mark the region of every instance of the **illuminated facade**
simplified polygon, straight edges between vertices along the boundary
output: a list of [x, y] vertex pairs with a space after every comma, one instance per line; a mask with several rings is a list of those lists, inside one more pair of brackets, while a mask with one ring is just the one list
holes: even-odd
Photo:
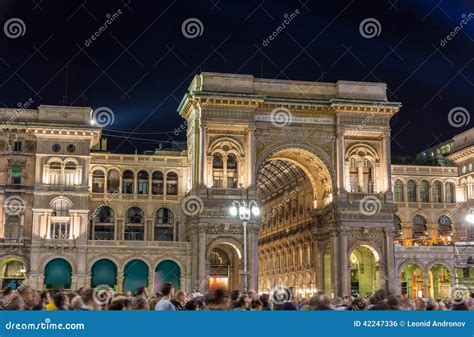
[[41, 106], [36, 110], [0, 109], [2, 128], [0, 163], [0, 197], [3, 201], [0, 249], [2, 285], [14, 285], [27, 278], [34, 288], [57, 287], [74, 288], [107, 284], [120, 291], [146, 286], [155, 291], [166, 280], [187, 291], [205, 288], [241, 289], [243, 274], [243, 229], [241, 221], [230, 216], [229, 209], [233, 200], [257, 200], [262, 209], [260, 219], [250, 219], [247, 230], [249, 287], [263, 292], [279, 287], [290, 287], [295, 295], [308, 297], [320, 288], [335, 295], [355, 293], [365, 295], [381, 288], [411, 296], [449, 296], [453, 285], [473, 282], [473, 271], [467, 260], [473, 255], [473, 232], [464, 219], [473, 197], [472, 166], [472, 129], [431, 150], [444, 158], [445, 166], [391, 165], [389, 120], [401, 108], [399, 103], [386, 101], [386, 85], [379, 83], [351, 82], [322, 83], [260, 79], [247, 75], [204, 73], [195, 77], [178, 109], [187, 127], [187, 151], [157, 151], [143, 155], [113, 154], [101, 150], [101, 129], [90, 124], [91, 108]]

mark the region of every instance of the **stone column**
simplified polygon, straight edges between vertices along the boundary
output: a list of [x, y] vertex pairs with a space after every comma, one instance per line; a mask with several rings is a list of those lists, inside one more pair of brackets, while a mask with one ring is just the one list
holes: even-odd
[[324, 254], [323, 250], [322, 243], [315, 238], [314, 241], [314, 247], [315, 245], [314, 253], [316, 269], [316, 281], [315, 279], [317, 291], [325, 289], [324, 288]]
[[206, 277], [206, 243], [206, 231], [207, 227], [206, 224], [199, 224], [198, 227], [198, 281], [204, 280]]
[[389, 132], [384, 132], [382, 138], [382, 142], [383, 160], [384, 160], [382, 168], [382, 173], [384, 185], [383, 186], [383, 191], [387, 191], [391, 195], [392, 188], [391, 183], [390, 174], [391, 176], [391, 161], [390, 136]]
[[207, 172], [206, 167], [206, 151], [207, 153], [206, 139], [207, 135], [206, 134], [206, 129], [207, 127], [205, 123], [201, 121], [199, 125], [199, 146], [198, 157], [199, 163], [198, 167], [199, 175], [199, 180], [198, 185], [205, 185], [207, 180], [206, 173]]
[[331, 274], [332, 281], [332, 291], [335, 297], [340, 295], [339, 286], [340, 281], [339, 264], [339, 252], [338, 239], [338, 235], [336, 231], [331, 232], [331, 254], [332, 256], [331, 260], [332, 268], [331, 267], [332, 275]]
[[391, 293], [395, 294], [398, 287], [396, 286], [395, 281], [395, 258], [394, 233], [394, 229], [390, 228], [384, 228], [385, 235], [385, 239], [386, 271], [386, 282], [387, 284], [386, 289]]
[[124, 279], [123, 271], [117, 271], [117, 282], [115, 291], [122, 292]]
[[248, 140], [247, 161], [246, 159], [248, 170], [247, 187], [250, 186], [255, 185], [255, 175], [254, 171], [255, 167], [255, 139], [254, 135], [255, 129], [255, 125], [254, 127], [253, 125], [249, 127], [248, 132]]
[[346, 187], [344, 183], [345, 179], [344, 170], [344, 154], [345, 150], [344, 141], [344, 131], [342, 130], [338, 130], [337, 133], [337, 141], [336, 139], [337, 146], [336, 150], [337, 154], [337, 184], [338, 190], [342, 190]]
[[348, 228], [346, 227], [340, 227], [340, 235], [339, 239], [340, 243], [340, 265], [341, 271], [340, 275], [341, 279], [341, 295], [350, 295], [351, 290], [350, 281], [349, 267], [348, 256], [347, 232]]
[[248, 283], [249, 290], [258, 290], [258, 226], [255, 224], [248, 224], [248, 258], [249, 266], [248, 264], [249, 272], [249, 285]]
[[429, 281], [429, 274], [428, 272], [424, 272], [424, 298], [427, 299], [429, 298], [429, 287], [428, 289]]

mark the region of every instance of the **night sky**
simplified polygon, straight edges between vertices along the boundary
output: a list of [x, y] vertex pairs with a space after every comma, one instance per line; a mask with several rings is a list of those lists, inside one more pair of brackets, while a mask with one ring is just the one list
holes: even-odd
[[[397, 154], [414, 154], [470, 128], [473, 123], [462, 122], [460, 127], [449, 124], [448, 115], [452, 108], [464, 108], [469, 118], [474, 111], [474, 2], [470, 0], [371, 0], [293, 1], [273, 0], [246, 1], [240, 0], [160, 1], [25, 0], [0, 0], [0, 106], [16, 108], [19, 102], [33, 101], [33, 108], [40, 104], [108, 107], [114, 112], [115, 122], [104, 129], [104, 134], [109, 135], [110, 151], [135, 152], [158, 147], [160, 142], [183, 140], [184, 133], [176, 137], [173, 132], [182, 122], [176, 110], [194, 75], [202, 71], [252, 74], [256, 77], [333, 82], [339, 80], [380, 81], [388, 84], [390, 100], [402, 102], [403, 107], [392, 121], [392, 153]], [[197, 36], [188, 39], [182, 31], [183, 22], [191, 18], [198, 19], [203, 25]], [[285, 17], [298, 10], [298, 14], [278, 36], [265, 47], [263, 41], [281, 24]], [[360, 30], [361, 22], [366, 19], [379, 23], [374, 36], [364, 37]], [[7, 19], [20, 19], [24, 24], [19, 33], [5, 33]], [[94, 41], [86, 42], [115, 12], [117, 17]], [[448, 41], [440, 42], [460, 25], [463, 18], [469, 22]]]

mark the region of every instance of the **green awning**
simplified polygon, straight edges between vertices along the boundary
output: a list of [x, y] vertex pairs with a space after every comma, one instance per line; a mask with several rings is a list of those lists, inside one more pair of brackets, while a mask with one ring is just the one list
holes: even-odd
[[143, 261], [139, 260], [133, 260], [128, 262], [124, 270], [124, 274], [123, 291], [130, 291], [135, 292], [137, 288], [144, 287], [148, 287], [148, 267]]
[[168, 260], [160, 262], [157, 266], [155, 270], [155, 290], [159, 289], [163, 283], [168, 282], [172, 283], [175, 289], [180, 289], [180, 283], [181, 271], [179, 266], [174, 261]]
[[117, 274], [117, 268], [115, 264], [111, 261], [107, 259], [102, 259], [93, 264], [91, 272], [91, 286], [96, 287], [100, 285], [107, 285], [113, 288], [116, 284]]
[[45, 274], [44, 283], [47, 289], [53, 288], [56, 289], [70, 289], [72, 281], [72, 268], [70, 264], [66, 260], [62, 259], [54, 259], [48, 263], [45, 269]]

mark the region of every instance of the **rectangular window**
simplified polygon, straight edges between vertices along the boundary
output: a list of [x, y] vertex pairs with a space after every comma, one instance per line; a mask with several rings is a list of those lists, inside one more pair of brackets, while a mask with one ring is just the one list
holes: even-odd
[[11, 183], [14, 184], [21, 184], [22, 172], [22, 166], [20, 165], [12, 165], [11, 172]]
[[14, 151], [17, 152], [21, 152], [22, 150], [22, 142], [20, 141], [15, 141], [14, 144]]

